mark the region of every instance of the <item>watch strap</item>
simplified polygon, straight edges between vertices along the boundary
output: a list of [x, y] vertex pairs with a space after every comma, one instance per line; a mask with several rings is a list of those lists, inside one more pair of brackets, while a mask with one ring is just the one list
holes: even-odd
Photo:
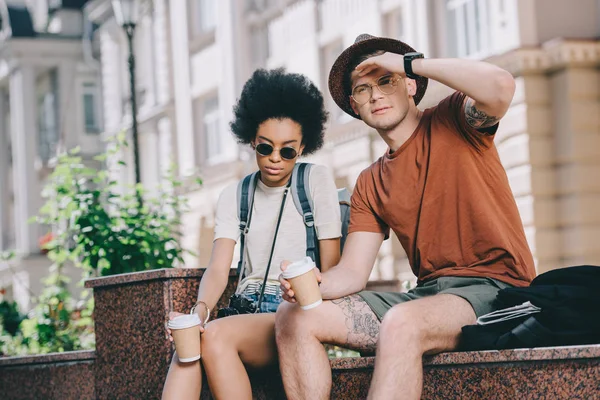
[[422, 53], [414, 52], [410, 52], [405, 54], [404, 55], [404, 68], [406, 76], [411, 79], [416, 79], [420, 77], [420, 75], [415, 74], [412, 69], [412, 61], [416, 59], [421, 59], [425, 57]]

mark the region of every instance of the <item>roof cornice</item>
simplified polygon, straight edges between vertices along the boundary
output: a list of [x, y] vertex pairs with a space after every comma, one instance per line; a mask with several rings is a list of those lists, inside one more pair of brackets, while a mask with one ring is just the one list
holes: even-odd
[[545, 43], [539, 47], [527, 47], [516, 49], [500, 55], [490, 57], [486, 60], [507, 70], [515, 76], [550, 73], [561, 69], [577, 67], [595, 67], [600, 66], [600, 40], [570, 39], [564, 39], [560, 38]]

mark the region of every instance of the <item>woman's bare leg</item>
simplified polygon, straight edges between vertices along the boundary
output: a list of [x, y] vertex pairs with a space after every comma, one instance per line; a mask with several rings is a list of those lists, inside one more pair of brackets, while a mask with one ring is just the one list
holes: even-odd
[[274, 330], [275, 314], [263, 314], [237, 315], [215, 320], [208, 324], [202, 338], [202, 360], [212, 394], [217, 399], [252, 399], [252, 395], [250, 383], [245, 367], [258, 368], [274, 365], [277, 359], [277, 353]]
[[197, 400], [200, 396], [202, 380], [200, 361], [188, 362], [180, 362], [176, 352], [174, 353], [163, 389], [162, 398], [164, 400], [176, 399], [181, 400], [192, 399]]

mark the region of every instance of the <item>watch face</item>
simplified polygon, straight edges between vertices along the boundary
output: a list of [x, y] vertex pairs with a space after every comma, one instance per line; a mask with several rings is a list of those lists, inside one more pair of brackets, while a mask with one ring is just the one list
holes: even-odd
[[407, 53], [406, 52], [405, 57], [407, 57], [411, 60], [419, 58], [424, 58], [424, 57], [422, 53], [414, 52], [410, 52], [412, 53]]

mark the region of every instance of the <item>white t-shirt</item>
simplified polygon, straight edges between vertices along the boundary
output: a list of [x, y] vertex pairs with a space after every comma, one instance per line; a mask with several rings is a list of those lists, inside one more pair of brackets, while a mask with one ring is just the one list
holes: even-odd
[[[246, 237], [247, 259], [246, 276], [238, 288], [238, 292], [243, 290], [248, 283], [258, 281], [262, 282], [266, 270], [285, 187], [268, 187], [262, 181], [258, 180], [254, 196], [253, 210], [249, 230]], [[312, 196], [314, 220], [318, 239], [329, 239], [341, 237], [341, 229], [340, 212], [337, 191], [333, 177], [329, 169], [321, 165], [314, 165], [310, 171], [310, 192]], [[280, 263], [284, 260], [297, 261], [306, 255], [306, 233], [303, 219], [296, 208], [290, 191], [287, 196], [271, 264], [268, 283], [278, 284], [278, 278], [281, 272]], [[225, 188], [219, 198], [216, 211], [214, 240], [221, 238], [227, 238], [237, 241], [240, 236], [237, 197], [237, 182]]]

